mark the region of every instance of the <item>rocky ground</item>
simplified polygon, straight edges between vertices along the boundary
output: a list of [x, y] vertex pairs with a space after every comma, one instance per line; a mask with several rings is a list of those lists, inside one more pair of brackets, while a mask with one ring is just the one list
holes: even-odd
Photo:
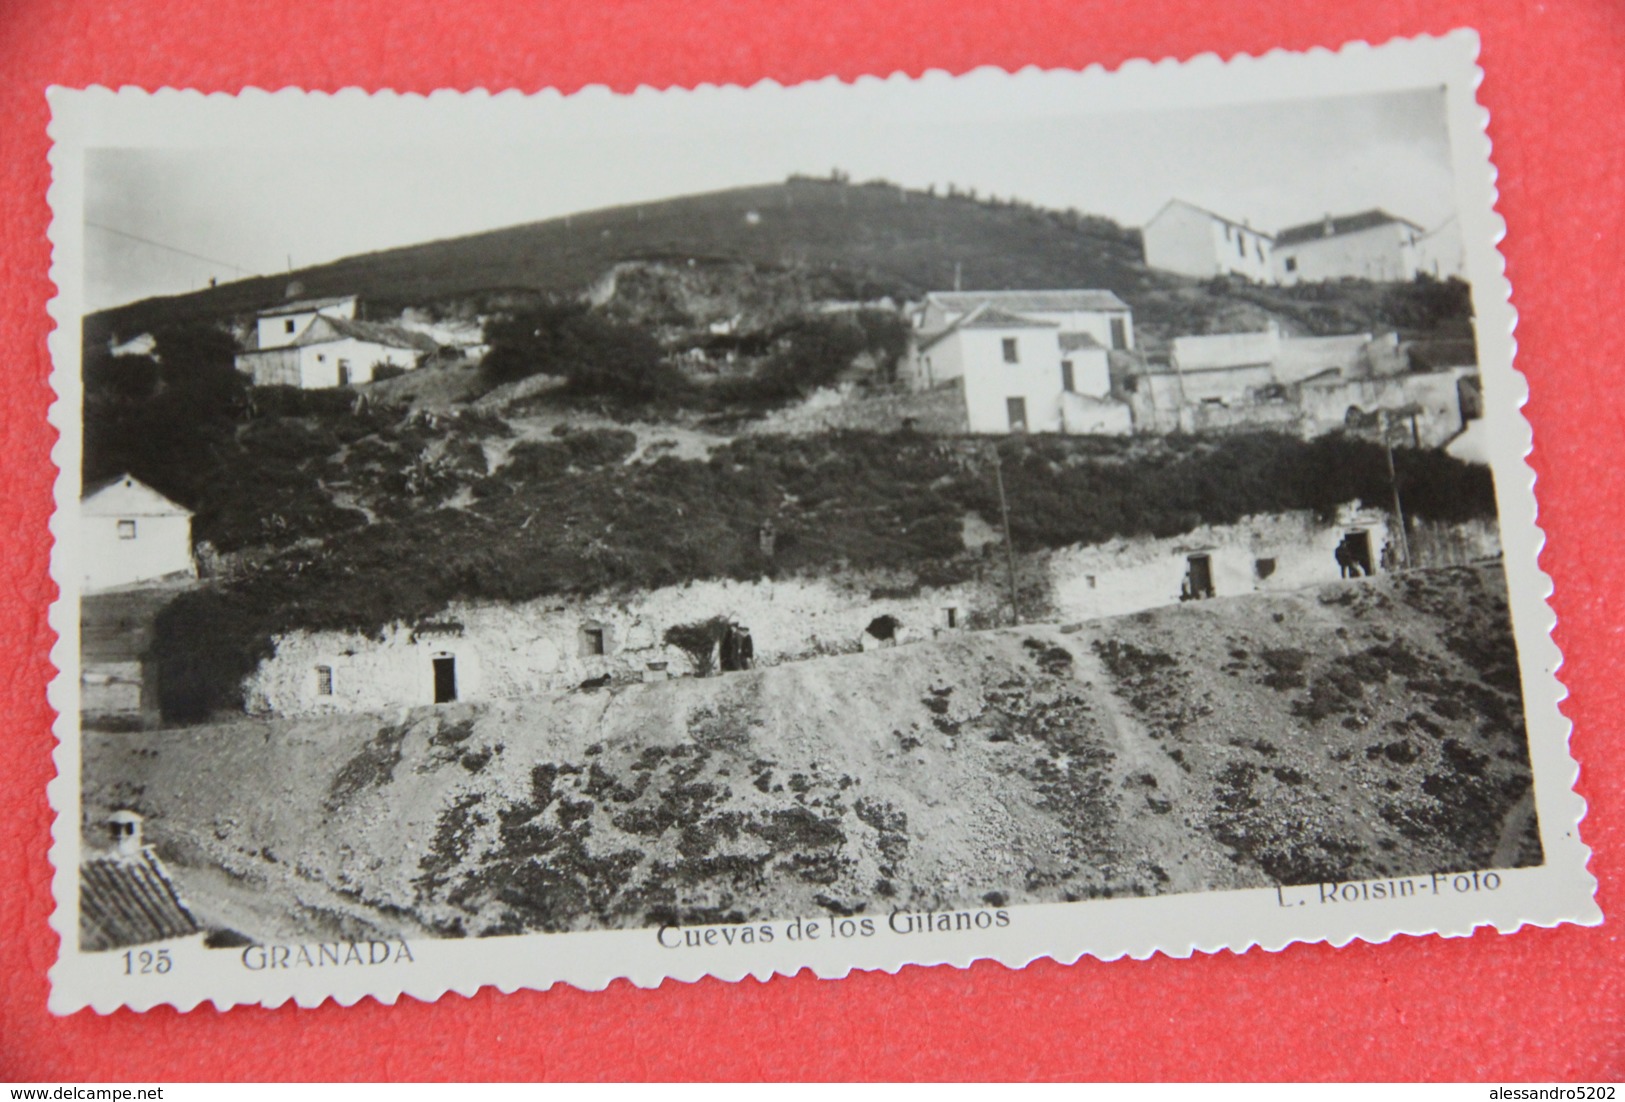
[[198, 913], [213, 928], [257, 938], [359, 935], [371, 931], [455, 935], [744, 919], [1164, 893], [1540, 863], [1516, 665], [1498, 564], [1337, 583], [1295, 594], [1208, 601], [1106, 621], [957, 634], [907, 646], [713, 678], [622, 686], [523, 701], [404, 710], [394, 713], [85, 736], [85, 822], [125, 805], [148, 815], [148, 832]]

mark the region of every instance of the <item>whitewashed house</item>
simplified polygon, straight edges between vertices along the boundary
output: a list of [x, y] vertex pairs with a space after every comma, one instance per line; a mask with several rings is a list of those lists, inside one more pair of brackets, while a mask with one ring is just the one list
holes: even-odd
[[80, 500], [80, 549], [84, 590], [94, 591], [164, 579], [196, 576], [191, 537], [192, 513], [128, 474], [88, 487]]
[[1151, 268], [1199, 278], [1210, 278], [1232, 273], [1262, 283], [1274, 282], [1273, 237], [1243, 222], [1228, 218], [1179, 199], [1172, 199], [1142, 229], [1145, 262]]
[[1327, 215], [1318, 221], [1288, 228], [1276, 233], [1274, 248], [1275, 282], [1285, 285], [1333, 280], [1350, 277], [1377, 281], [1404, 281], [1415, 275], [1415, 246], [1424, 233], [1422, 226], [1378, 209], [1342, 216]]
[[927, 390], [950, 384], [959, 386], [965, 406], [964, 426], [971, 433], [1041, 432], [1126, 433], [1133, 427], [1127, 406], [1111, 401], [1108, 350], [1089, 332], [1064, 330], [1057, 321], [1013, 313], [985, 302], [936, 331], [918, 336], [909, 370], [914, 387]]
[[435, 349], [431, 338], [396, 327], [356, 320], [356, 295], [289, 302], [260, 313], [256, 319], [256, 347], [236, 355], [236, 370], [251, 377], [255, 386], [283, 385], [307, 389], [331, 388], [371, 382], [376, 368], [385, 365], [407, 369], [416, 367], [422, 355]]
[[1079, 289], [1071, 290], [929, 292], [916, 314], [916, 327], [923, 335], [938, 332], [985, 305], [1025, 319], [1052, 323], [1062, 332], [1089, 334], [1106, 349], [1130, 350], [1135, 347], [1131, 308], [1110, 290]]

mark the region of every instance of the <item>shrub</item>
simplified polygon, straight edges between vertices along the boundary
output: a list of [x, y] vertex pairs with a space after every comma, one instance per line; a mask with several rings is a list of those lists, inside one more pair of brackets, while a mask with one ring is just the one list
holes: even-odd
[[565, 377], [567, 393], [635, 403], [669, 396], [684, 386], [680, 375], [665, 361], [663, 351], [653, 337], [642, 328], [618, 322], [579, 303], [549, 303], [492, 320], [485, 329], [489, 350], [480, 367], [492, 386], [542, 374]]
[[676, 625], [666, 630], [662, 640], [668, 645], [675, 646], [684, 651], [691, 659], [697, 676], [704, 677], [713, 673], [719, 647], [729, 627], [729, 621], [726, 617], [718, 615], [702, 621]]

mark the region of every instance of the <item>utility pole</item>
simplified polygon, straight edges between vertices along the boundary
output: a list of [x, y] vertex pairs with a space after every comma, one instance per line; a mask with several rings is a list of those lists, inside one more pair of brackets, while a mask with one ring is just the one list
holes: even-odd
[[1398, 525], [1403, 566], [1408, 569], [1412, 564], [1406, 524], [1401, 504], [1397, 481], [1397, 477], [1392, 444], [1387, 441], [1385, 433], [1385, 452], [1390, 483], [1394, 514]]
[[996, 444], [992, 447], [992, 457], [1002, 521], [1007, 564], [1007, 575], [1013, 625], [1020, 626], [1020, 617], [1015, 562], [1007, 499], [1002, 474], [1002, 463]]

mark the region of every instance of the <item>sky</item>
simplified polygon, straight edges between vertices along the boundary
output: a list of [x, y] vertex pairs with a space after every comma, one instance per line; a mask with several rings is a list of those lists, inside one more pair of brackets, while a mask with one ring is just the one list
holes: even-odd
[[[1128, 226], [1142, 226], [1168, 199], [1178, 197], [1271, 232], [1325, 215], [1380, 207], [1430, 228], [1453, 213], [1454, 192], [1443, 89], [1409, 91], [1174, 110], [982, 113], [972, 110], [873, 110], [873, 102], [836, 92], [816, 110], [784, 109], [779, 101], [699, 114], [680, 102], [591, 104], [578, 111], [562, 98], [546, 113], [521, 116], [494, 98], [479, 127], [431, 132], [324, 130], [302, 119], [286, 136], [220, 144], [87, 150], [85, 206], [86, 306], [92, 310], [256, 274], [270, 274], [361, 253], [611, 206], [844, 170], [855, 182], [879, 177], [910, 186], [948, 185], [1106, 216]], [[738, 107], [749, 92], [724, 101]]]

